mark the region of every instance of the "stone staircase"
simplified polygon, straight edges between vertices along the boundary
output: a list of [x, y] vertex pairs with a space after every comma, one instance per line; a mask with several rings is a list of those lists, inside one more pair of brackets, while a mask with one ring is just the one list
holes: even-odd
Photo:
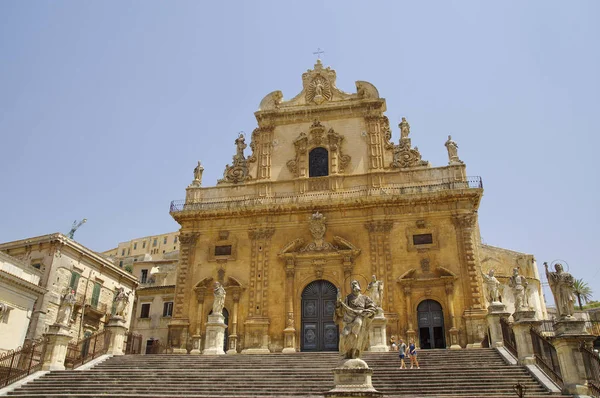
[[[139, 355], [112, 357], [89, 370], [51, 372], [10, 393], [12, 397], [152, 397], [156, 398], [211, 397], [322, 397], [323, 393], [333, 388], [333, 376], [331, 370], [339, 361], [338, 353], [298, 353], [290, 354], [202, 356], [194, 355]], [[500, 355], [493, 349], [473, 350], [423, 350], [419, 352], [420, 369], [400, 370], [397, 352], [379, 353], [366, 353], [364, 359], [374, 371], [373, 386], [387, 397], [517, 397], [512, 387], [519, 382], [526, 386], [526, 397], [544, 397], [550, 395], [524, 368], [506, 364]]]

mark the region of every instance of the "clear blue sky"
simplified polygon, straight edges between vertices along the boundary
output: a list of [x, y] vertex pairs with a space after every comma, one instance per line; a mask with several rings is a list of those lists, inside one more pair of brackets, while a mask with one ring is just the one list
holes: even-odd
[[535, 255], [541, 268], [542, 261], [565, 260], [574, 276], [588, 281], [600, 299], [598, 239], [600, 178], [596, 159], [600, 147], [597, 116], [600, 110], [600, 1], [464, 1], [392, 2], [338, 1], [316, 2], [262, 1], [5, 1], [0, 2], [0, 118], [1, 150], [0, 242], [59, 231], [67, 233], [74, 219], [89, 218], [75, 237], [85, 245], [100, 252], [132, 238], [178, 229], [168, 212], [170, 200], [183, 198], [197, 159], [205, 165], [204, 186], [214, 184], [235, 151], [233, 142], [239, 131], [251, 132], [256, 125], [253, 114], [264, 95], [279, 88], [289, 100], [301, 90], [301, 73], [314, 65], [316, 47], [325, 49], [324, 62], [338, 71], [338, 88], [354, 92], [354, 80], [372, 81], [386, 100], [396, 142], [399, 134], [396, 124], [403, 115], [410, 121], [412, 142], [435, 167], [447, 163], [444, 141], [452, 133], [470, 175], [483, 176], [485, 192], [480, 211], [481, 232], [486, 243]]

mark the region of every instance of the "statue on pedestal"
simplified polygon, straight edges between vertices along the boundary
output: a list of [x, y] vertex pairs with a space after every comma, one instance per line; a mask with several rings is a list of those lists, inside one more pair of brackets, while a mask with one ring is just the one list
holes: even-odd
[[410, 133], [410, 126], [405, 117], [402, 117], [402, 120], [400, 124], [399, 125], [401, 136], [401, 140], [404, 139], [408, 138], [408, 136]]
[[214, 295], [213, 310], [212, 308], [213, 315], [221, 315], [224, 307], [226, 292], [224, 288], [220, 282], [215, 282]]
[[559, 317], [559, 318], [572, 318], [574, 311], [574, 279], [571, 274], [563, 271], [563, 266], [559, 263], [555, 264], [555, 268], [556, 272], [549, 272], [548, 268], [548, 264], [544, 261], [546, 276], [552, 292]]
[[368, 295], [372, 300], [376, 306], [376, 307], [381, 308], [383, 300], [383, 281], [377, 280], [376, 275], [372, 275], [372, 281], [368, 285], [367, 289]]
[[482, 276], [486, 284], [488, 293], [487, 298], [490, 304], [500, 303], [499, 291], [499, 287], [500, 283], [494, 275], [494, 271], [492, 268], [487, 275], [482, 272]]
[[526, 290], [528, 283], [525, 277], [519, 274], [518, 268], [513, 268], [513, 274], [509, 280], [509, 287], [511, 287], [513, 292], [515, 303], [515, 312], [525, 311], [529, 310], [528, 299], [527, 300]]
[[56, 323], [68, 327], [71, 321], [74, 305], [76, 301], [75, 291], [71, 289], [68, 289], [67, 293], [63, 295], [59, 308], [58, 313], [57, 319]]
[[129, 300], [129, 295], [132, 293], [130, 292], [125, 293], [125, 289], [122, 287], [117, 288], [114, 300], [115, 311], [114, 314], [115, 317], [126, 317], [127, 307]]
[[339, 348], [340, 353], [344, 358], [349, 359], [359, 358], [362, 351], [368, 348], [369, 338], [369, 330], [372, 319], [377, 312], [377, 308], [369, 296], [361, 294], [361, 289], [358, 281], [354, 280], [351, 283], [351, 293], [342, 299], [339, 289], [334, 316], [334, 321], [341, 322]]
[[202, 180], [202, 176], [204, 169], [200, 161], [198, 161], [198, 165], [195, 167], [194, 172], [194, 183], [195, 181], [197, 185], [200, 185]]
[[457, 153], [458, 145], [452, 139], [451, 135], [448, 135], [448, 139], [445, 144], [446, 147], [448, 152], [449, 162], [450, 164], [457, 163], [463, 163], [459, 158]]

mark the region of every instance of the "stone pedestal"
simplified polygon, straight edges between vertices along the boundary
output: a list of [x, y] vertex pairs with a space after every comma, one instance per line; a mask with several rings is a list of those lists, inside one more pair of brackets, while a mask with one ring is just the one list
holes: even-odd
[[242, 350], [242, 354], [266, 354], [270, 353], [269, 347], [269, 339], [268, 330], [270, 322], [268, 318], [264, 317], [253, 317], [245, 321], [245, 332], [244, 345], [246, 348]]
[[236, 334], [232, 334], [228, 336], [229, 341], [228, 342], [228, 349], [226, 353], [230, 355], [235, 354], [237, 354], [237, 347], [238, 337]]
[[335, 387], [331, 390], [325, 393], [325, 397], [345, 398], [356, 397], [381, 397], [384, 395], [373, 388], [371, 379], [372, 379], [373, 370], [368, 367], [367, 363], [360, 359], [347, 359], [337, 367], [333, 369]]
[[48, 339], [48, 342], [42, 364], [42, 370], [46, 371], [61, 370], [65, 370], [65, 366], [64, 364], [67, 353], [67, 347], [72, 338], [69, 333], [69, 328], [65, 326], [57, 324], [49, 326], [49, 331], [43, 336]]
[[459, 338], [458, 340], [459, 330], [456, 328], [452, 328], [449, 330], [450, 340], [450, 345], [449, 349], [462, 349], [462, 348], [459, 344]]
[[296, 341], [295, 337], [296, 335], [296, 331], [294, 327], [287, 327], [284, 331], [284, 347], [282, 351], [284, 353], [295, 353], [296, 351]]
[[110, 333], [109, 344], [107, 354], [112, 355], [124, 355], [124, 346], [126, 335], [127, 329], [125, 325], [125, 318], [117, 316], [112, 316], [109, 320], [108, 324], [105, 326], [105, 330]]
[[208, 321], [206, 325], [205, 344], [203, 355], [224, 355], [225, 353], [223, 348], [225, 335], [225, 330], [227, 327], [224, 322], [224, 317], [220, 314], [213, 314], [208, 316]]
[[585, 332], [585, 321], [578, 321], [574, 320], [562, 319], [554, 324], [555, 336], [553, 344], [556, 350], [563, 381], [563, 393], [578, 396], [589, 394], [588, 388], [586, 385], [587, 377], [582, 354], [578, 348], [583, 341], [587, 343], [593, 341], [595, 337]]
[[190, 353], [191, 354], [196, 355], [201, 354], [201, 335], [197, 334], [196, 335], [192, 335], [192, 349]]
[[519, 363], [523, 365], [531, 365], [535, 364], [535, 360], [530, 330], [532, 326], [540, 325], [540, 321], [535, 320], [535, 311], [526, 310], [528, 311], [519, 311], [514, 313], [513, 316], [514, 322], [512, 326], [515, 337]]
[[389, 351], [389, 347], [387, 344], [387, 338], [386, 329], [387, 321], [382, 312], [376, 315], [373, 319], [371, 323], [370, 334], [370, 344], [369, 351], [376, 352], [385, 352]]
[[488, 314], [486, 317], [486, 319], [489, 331], [489, 337], [490, 339], [489, 344], [491, 348], [499, 347], [503, 347], [503, 338], [501, 325], [499, 320], [507, 318], [511, 315], [506, 312], [506, 308], [504, 304], [500, 303], [492, 303], [488, 308]]
[[172, 348], [174, 354], [183, 354], [187, 353], [187, 345], [189, 337], [189, 333], [188, 332], [190, 323], [188, 319], [172, 319], [169, 325], [169, 331], [170, 341], [169, 343]]

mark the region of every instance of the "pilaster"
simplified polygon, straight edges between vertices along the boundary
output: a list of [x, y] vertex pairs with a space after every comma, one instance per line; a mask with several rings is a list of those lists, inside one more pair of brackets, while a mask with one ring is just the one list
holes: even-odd
[[392, 262], [390, 244], [390, 232], [393, 227], [393, 221], [387, 220], [382, 221], [372, 221], [365, 224], [365, 227], [369, 233], [370, 255], [371, 271], [372, 275], [376, 275], [378, 279], [385, 281], [384, 286], [384, 299], [382, 302], [382, 307], [385, 311], [389, 311], [393, 306], [393, 295], [391, 290], [393, 285], [392, 276]]

